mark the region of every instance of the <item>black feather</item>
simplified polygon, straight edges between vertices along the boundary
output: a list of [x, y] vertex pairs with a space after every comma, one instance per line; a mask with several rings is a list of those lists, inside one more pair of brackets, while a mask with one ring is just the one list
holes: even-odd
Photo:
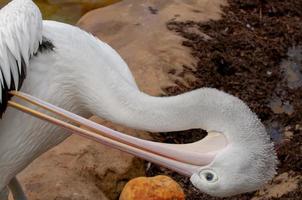
[[[27, 67], [25, 62], [22, 56], [21, 57], [21, 71], [20, 73], [18, 69], [19, 82], [18, 87], [17, 89], [13, 78], [12, 71], [11, 74], [11, 81], [10, 88], [7, 86], [5, 78], [3, 74], [1, 66], [0, 65], [0, 69], [2, 73], [2, 78], [4, 83], [2, 86], [0, 83], [0, 87], [2, 87], [2, 97], [2, 102], [0, 102], [0, 117], [1, 119], [3, 114], [6, 110], [8, 101], [10, 100], [12, 96], [11, 96], [9, 92], [13, 90], [20, 90], [25, 79], [27, 74]], [[42, 54], [47, 53], [51, 51], [54, 51], [55, 47], [51, 41], [44, 37], [42, 39], [42, 43], [40, 43], [37, 53], [34, 54], [34, 56], [39, 56], [39, 54]], [[18, 62], [16, 60], [16, 62], [18, 66]]]

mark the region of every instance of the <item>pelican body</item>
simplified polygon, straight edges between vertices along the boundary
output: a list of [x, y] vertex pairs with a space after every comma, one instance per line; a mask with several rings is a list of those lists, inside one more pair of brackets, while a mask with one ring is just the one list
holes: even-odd
[[[187, 160], [183, 157], [184, 161], [200, 165], [190, 173], [192, 184], [202, 191], [215, 196], [227, 196], [255, 190], [274, 176], [277, 162], [273, 147], [263, 125], [254, 113], [242, 101], [235, 97], [215, 89], [203, 88], [183, 94], [171, 97], [154, 97], [144, 93], [139, 90], [127, 65], [119, 55], [110, 46], [84, 31], [74, 26], [53, 21], [42, 21], [40, 12], [31, 0], [13, 0], [0, 12], [7, 20], [0, 19], [0, 31], [1, 35], [0, 48], [6, 50], [7, 54], [0, 53], [0, 58], [2, 91], [1, 102], [2, 110], [6, 110], [0, 121], [0, 192], [0, 196], [6, 196], [6, 186], [13, 180], [15, 176], [40, 155], [60, 143], [71, 134], [66, 130], [42, 120], [30, 116], [11, 107], [6, 107], [10, 90], [20, 90], [79, 116], [86, 117], [95, 115], [132, 128], [154, 132], [160, 132], [186, 130], [194, 128], [200, 128], [216, 134], [222, 135], [228, 143], [215, 143], [217, 151], [213, 151], [215, 145], [205, 140], [202, 145], [204, 149], [211, 149], [212, 154], [205, 154], [209, 151], [201, 151], [202, 158]], [[157, 145], [153, 148], [151, 143], [149, 153], [132, 153], [146, 159], [180, 171], [176, 164], [169, 164], [159, 156], [154, 160], [152, 152], [156, 151]], [[193, 152], [197, 146], [184, 146]], [[127, 136], [121, 135], [116, 139], [127, 137], [121, 140], [128, 141]], [[126, 146], [120, 149], [130, 153]], [[173, 145], [170, 150], [177, 152]], [[29, 104], [25, 104], [29, 107], [34, 107]], [[17, 102], [16, 97], [11, 98]]]

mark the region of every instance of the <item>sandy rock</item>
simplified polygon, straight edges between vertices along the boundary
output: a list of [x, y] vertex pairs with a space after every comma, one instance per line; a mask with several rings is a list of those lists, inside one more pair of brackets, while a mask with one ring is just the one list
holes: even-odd
[[43, 3], [48, 4], [62, 6], [67, 6], [80, 7], [85, 10], [89, 10], [102, 7], [108, 5], [112, 4], [119, 1], [120, 0], [49, 0], [45, 1], [42, 1]]
[[[47, 200], [59, 199], [86, 200], [95, 199], [104, 200], [117, 198], [127, 181], [135, 177], [144, 175], [144, 162], [132, 156], [102, 145], [98, 143], [76, 136], [72, 136], [55, 148], [49, 151], [40, 157], [35, 161], [20, 174], [20, 179], [25, 189], [26, 193], [31, 200], [36, 200], [40, 199]], [[92, 118], [92, 120], [103, 124], [109, 127], [114, 127], [116, 130], [121, 131], [145, 138], [150, 138], [142, 132], [129, 129], [100, 119]]]
[[118, 1], [120, 0], [38, 0], [40, 1], [35, 1], [35, 2], [43, 13], [43, 17], [44, 19], [48, 19], [66, 22], [68, 23], [75, 24], [83, 15], [91, 10], [105, 6], [113, 3]]
[[160, 175], [162, 176], [150, 177], [152, 178], [142, 177], [136, 178], [128, 182], [125, 187], [121, 194], [120, 199], [121, 200], [155, 200], [153, 199], [160, 200], [184, 200], [185, 196], [183, 191], [179, 185], [172, 179], [170, 177], [164, 176]]
[[[190, 54], [189, 49], [181, 45], [183, 39], [179, 36], [167, 29], [166, 23], [171, 20], [193, 20], [206, 21], [212, 19], [218, 19], [220, 16], [220, 6], [227, 2], [224, 0], [171, 0], [167, 1], [157, 0], [125, 0], [107, 7], [98, 9], [90, 12], [80, 19], [78, 25], [84, 29], [91, 32], [102, 40], [108, 43], [115, 49], [116, 49], [127, 63], [132, 71], [140, 89], [152, 95], [157, 95], [161, 93], [161, 88], [167, 86], [173, 85], [175, 80], [185, 83], [194, 80], [194, 76], [187, 75], [187, 80], [180, 79], [176, 76], [183, 71], [183, 65], [191, 66], [197, 64]], [[174, 75], [168, 73], [175, 70]]]

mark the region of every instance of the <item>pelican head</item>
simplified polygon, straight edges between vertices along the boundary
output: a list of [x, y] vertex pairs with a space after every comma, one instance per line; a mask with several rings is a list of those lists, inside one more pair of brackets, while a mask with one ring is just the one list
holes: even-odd
[[258, 189], [267, 182], [272, 179], [276, 172], [277, 159], [275, 153], [273, 144], [270, 140], [263, 125], [258, 118], [241, 100], [232, 97], [234, 101], [234, 107], [226, 110], [227, 116], [222, 117], [225, 119], [230, 118], [235, 122], [224, 127], [227, 128], [220, 133], [226, 137], [226, 143], [225, 148], [219, 150], [213, 159], [208, 165], [200, 167], [197, 173], [193, 174], [190, 179], [193, 185], [201, 191], [214, 196], [223, 197], [230, 196], [242, 193], [254, 191]]
[[276, 159], [271, 145], [262, 143], [258, 146], [251, 147], [247, 145], [243, 147], [231, 144], [223, 150], [219, 152], [213, 161], [209, 165], [202, 167], [195, 173], [191, 176], [190, 180], [194, 186], [203, 192], [213, 196], [224, 197], [230, 196], [242, 193], [254, 191], [260, 188], [263, 184], [272, 179], [276, 172]]

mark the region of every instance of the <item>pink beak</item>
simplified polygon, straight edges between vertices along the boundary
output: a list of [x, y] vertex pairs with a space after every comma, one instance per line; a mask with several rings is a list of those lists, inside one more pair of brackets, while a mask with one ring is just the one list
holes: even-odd
[[141, 139], [113, 130], [60, 108], [24, 93], [13, 91], [11, 94], [21, 99], [43, 108], [64, 118], [78, 125], [88, 128], [89, 130], [81, 128], [26, 107], [12, 101], [8, 103], [10, 106], [64, 128], [75, 134], [88, 138], [106, 145], [120, 150], [170, 169], [179, 173], [190, 177], [197, 172], [200, 167], [210, 164], [214, 159], [218, 152], [225, 148], [228, 145], [227, 140], [224, 135], [216, 132], [210, 132], [206, 137], [199, 141], [188, 144], [167, 144], [149, 141]]

